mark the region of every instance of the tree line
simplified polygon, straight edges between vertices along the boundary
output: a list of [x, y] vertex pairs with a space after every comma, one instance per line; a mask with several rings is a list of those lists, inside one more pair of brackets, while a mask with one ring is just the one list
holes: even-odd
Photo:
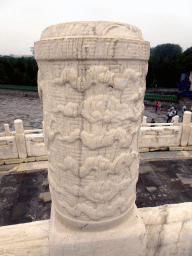
[[149, 64], [148, 69], [148, 73], [146, 79], [147, 88], [158, 86], [159, 87], [170, 88], [176, 88], [179, 81], [183, 72], [189, 75], [190, 71], [192, 71], [192, 47], [188, 48], [186, 51], [182, 52], [182, 48], [177, 44], [162, 44], [150, 49], [150, 58], [148, 64]]
[[[177, 44], [164, 44], [156, 46], [150, 49], [150, 56], [148, 69], [148, 73], [146, 78], [146, 82], [147, 88], [155, 87], [157, 85], [158, 87], [175, 88], [180, 80], [182, 73], [189, 73], [192, 69], [192, 47], [183, 52], [181, 47]], [[38, 69], [36, 61], [33, 57], [23, 57], [19, 58], [8, 56], [0, 56], [0, 84], [15, 85], [20, 85], [37, 87], [37, 73]]]
[[8, 56], [1, 56], [0, 59], [0, 84], [15, 85], [30, 86], [37, 87], [37, 73], [38, 69], [37, 64], [34, 58], [32, 57], [22, 57], [20, 58]]

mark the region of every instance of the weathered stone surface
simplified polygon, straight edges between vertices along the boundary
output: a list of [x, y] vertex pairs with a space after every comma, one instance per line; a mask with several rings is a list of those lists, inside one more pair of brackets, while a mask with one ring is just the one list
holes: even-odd
[[0, 230], [0, 255], [3, 256], [11, 255], [18, 256], [24, 256], [28, 255], [33, 256], [48, 256], [49, 254], [48, 236], [49, 226], [49, 221], [37, 221], [37, 222], [22, 224], [11, 226], [1, 227]]
[[192, 202], [187, 203], [172, 205], [166, 205], [154, 208], [144, 208], [140, 209], [140, 213], [143, 219], [146, 226], [147, 232], [147, 249], [146, 256], [165, 255], [169, 256], [173, 255], [180, 256], [190, 256], [192, 251]]
[[16, 142], [16, 140], [14, 136], [9, 136], [7, 137], [0, 137], [0, 160], [11, 158], [18, 158], [18, 152]]
[[4, 165], [5, 163], [5, 161], [4, 160], [0, 160], [0, 165]]
[[27, 164], [26, 170], [32, 170], [43, 169], [47, 169], [48, 167], [48, 162], [46, 161], [40, 161], [36, 162], [32, 162]]
[[[146, 78], [150, 47], [148, 42], [144, 41], [140, 30], [134, 26], [115, 22], [99, 22], [77, 22], [60, 24], [46, 28], [43, 32], [39, 41], [35, 43], [35, 57], [39, 66], [38, 77], [38, 89], [40, 97], [43, 101], [44, 123], [44, 137], [49, 163], [49, 182], [52, 201], [52, 211], [50, 235], [51, 255], [73, 255], [73, 249], [75, 245], [75, 238], [80, 238], [74, 229], [80, 230], [95, 231], [93, 236], [83, 233], [79, 245], [84, 244], [84, 251], [82, 255], [116, 255], [121, 247], [122, 256], [127, 254], [127, 250], [131, 251], [133, 255], [142, 255], [145, 251], [145, 228], [138, 228], [131, 238], [131, 221], [136, 227], [139, 220], [133, 212], [135, 205], [135, 194], [139, 163], [139, 139], [141, 116], [144, 109], [143, 101], [145, 90], [145, 78]], [[65, 252], [59, 248], [65, 248], [68, 241], [63, 239], [68, 234], [70, 249]], [[85, 245], [87, 238], [92, 245], [97, 244], [97, 250], [89, 248]], [[124, 221], [123, 231], [117, 226]], [[137, 242], [137, 246], [133, 246], [133, 240]], [[106, 234], [105, 241], [101, 242]], [[143, 226], [141, 220], [139, 227]], [[105, 233], [101, 232], [108, 229]]]
[[169, 150], [172, 151], [180, 151], [187, 150], [185, 151], [192, 150], [192, 146], [183, 147], [179, 146], [181, 147], [169, 147]]
[[[50, 255], [75, 255], [77, 252], [79, 256], [88, 256], [93, 255], [98, 256], [103, 255], [108, 256], [127, 255], [140, 256], [145, 255], [145, 248], [147, 239], [146, 234], [145, 227], [141, 218], [137, 210], [135, 206], [130, 217], [126, 219], [126, 221], [119, 225], [110, 229], [106, 230], [91, 232], [85, 232], [86, 226], [84, 225], [77, 230], [71, 229], [64, 226], [62, 222], [58, 219], [57, 215], [52, 215], [52, 221], [50, 227], [50, 232], [52, 232], [50, 243]], [[105, 226], [107, 224], [106, 222], [102, 224]], [[53, 209], [52, 214], [55, 214]]]
[[22, 157], [21, 159], [17, 158], [12, 158], [14, 159], [9, 159], [5, 160], [5, 164], [9, 164], [22, 163], [23, 161]]
[[36, 157], [35, 160], [38, 161], [47, 161], [48, 159], [49, 158], [45, 155], [41, 155], [43, 156]]
[[[192, 203], [182, 203], [184, 204], [171, 205], [167, 205], [156, 207], [139, 209], [138, 213], [142, 218], [147, 230], [147, 235], [145, 239], [147, 238], [147, 245], [146, 256], [159, 256], [163, 255], [170, 256], [191, 256], [192, 248]], [[30, 223], [8, 226], [0, 228], [0, 255], [5, 256], [9, 255], [22, 256], [28, 255], [35, 256], [50, 256], [49, 243], [49, 220], [43, 220]], [[80, 231], [76, 232], [67, 228], [63, 231], [68, 235], [63, 238], [68, 242], [65, 247], [66, 248], [58, 247], [58, 251], [54, 251], [53, 255], [57, 255], [62, 248], [66, 256], [73, 247], [73, 255], [86, 255], [88, 250], [93, 252], [91, 255], [100, 255], [101, 251], [105, 250], [106, 255], [122, 255], [123, 250], [127, 250], [125, 255], [145, 255], [143, 254], [134, 254], [128, 247], [128, 243], [120, 241], [122, 238], [129, 229], [132, 233], [132, 240], [136, 230], [131, 228], [134, 223], [135, 222], [131, 222], [131, 227], [127, 229], [123, 224], [107, 232], [111, 232], [111, 236], [115, 237], [119, 242], [121, 249], [113, 248], [114, 244], [108, 240], [106, 240], [105, 232], [103, 232], [103, 239], [100, 231], [99, 234], [99, 238], [95, 237], [92, 237], [95, 232], [86, 232]], [[75, 244], [70, 244], [71, 237], [74, 233], [75, 238], [79, 237], [80, 238], [75, 240]], [[95, 239], [100, 240], [100, 243], [96, 242], [91, 247], [91, 243], [87, 243], [88, 241], [93, 243]], [[118, 229], [125, 232], [118, 233]], [[86, 243], [81, 243], [84, 239]], [[136, 241], [131, 241], [136, 245]], [[100, 246], [103, 250], [98, 250]], [[89, 249], [85, 252], [86, 247]]]
[[162, 127], [141, 127], [140, 134], [140, 145], [139, 143], [140, 148], [144, 147], [157, 148], [165, 147], [178, 146], [180, 145], [181, 136], [182, 132], [182, 127], [178, 126], [174, 126], [164, 127], [160, 126]]
[[25, 171], [26, 169], [27, 163], [21, 163], [18, 168], [17, 171], [18, 172]]
[[149, 148], [145, 147], [144, 148], [140, 148], [139, 151], [141, 153], [145, 152], [149, 152]]
[[[60, 24], [46, 29], [42, 34], [40, 41], [35, 43], [35, 56], [39, 66], [38, 81], [39, 93], [44, 105], [44, 133], [49, 162], [49, 180], [54, 206], [58, 215], [70, 225], [74, 227], [83, 222], [90, 222], [92, 227], [97, 227], [106, 220], [115, 223], [126, 218], [134, 205], [135, 199], [135, 187], [138, 175], [138, 138], [141, 116], [143, 109], [143, 100], [145, 89], [145, 79], [147, 71], [147, 61], [149, 57], [149, 43], [143, 40], [139, 29], [131, 25], [109, 22], [76, 22], [68, 24]], [[44, 62], [49, 59], [53, 61]], [[67, 175], [62, 175], [63, 171]]]
[[29, 134], [25, 135], [25, 136], [27, 152], [28, 156], [42, 156], [46, 155], [45, 147], [44, 142], [44, 138], [43, 134]]

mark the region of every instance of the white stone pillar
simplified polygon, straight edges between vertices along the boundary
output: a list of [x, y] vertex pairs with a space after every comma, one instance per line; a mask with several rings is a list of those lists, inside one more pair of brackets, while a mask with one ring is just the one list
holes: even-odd
[[14, 124], [16, 133], [15, 137], [16, 137], [17, 148], [18, 150], [19, 158], [26, 158], [27, 156], [27, 152], [25, 139], [25, 135], [23, 125], [23, 121], [19, 119], [18, 119], [14, 121]]
[[145, 127], [147, 122], [147, 116], [143, 116], [143, 119], [142, 126]]
[[185, 111], [183, 115], [184, 115], [183, 118], [182, 129], [181, 142], [181, 146], [183, 146], [183, 147], [188, 145], [189, 135], [190, 137], [191, 123], [190, 125], [191, 117], [191, 112], [189, 111]]
[[11, 135], [10, 131], [9, 124], [4, 124], [5, 134], [5, 136], [10, 136]]
[[38, 84], [39, 94], [43, 101], [45, 144], [48, 152], [49, 170], [49, 181], [52, 200], [51, 226], [50, 233], [50, 255], [75, 255], [74, 250], [78, 250], [79, 255], [119, 255], [119, 248], [124, 252], [120, 255], [127, 255], [129, 249], [133, 249], [133, 255], [141, 251], [141, 256], [145, 247], [145, 228], [140, 218], [137, 214], [135, 205], [136, 191], [136, 183], [138, 178], [139, 158], [138, 153], [139, 135], [141, 123], [141, 117], [144, 107], [143, 102], [150, 47], [148, 42], [144, 41], [141, 31], [133, 26], [120, 23], [97, 21], [99, 22], [76, 22], [60, 24], [46, 28], [42, 33], [40, 40], [35, 43], [35, 57], [39, 66], [38, 77]]
[[177, 115], [173, 117], [173, 126], [179, 126], [179, 116]]

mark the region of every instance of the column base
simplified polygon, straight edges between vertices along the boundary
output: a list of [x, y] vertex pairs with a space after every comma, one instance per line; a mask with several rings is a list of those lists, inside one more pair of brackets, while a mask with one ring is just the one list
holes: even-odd
[[90, 232], [72, 229], [65, 226], [63, 222], [61, 222], [54, 210], [52, 207], [50, 232], [49, 236], [50, 256], [93, 256], [91, 255], [98, 256], [142, 256], [146, 255], [146, 241], [147, 239], [145, 226], [142, 220], [137, 211], [136, 205], [134, 207], [128, 219], [121, 224], [117, 226], [107, 230], [103, 231], [94, 231]]

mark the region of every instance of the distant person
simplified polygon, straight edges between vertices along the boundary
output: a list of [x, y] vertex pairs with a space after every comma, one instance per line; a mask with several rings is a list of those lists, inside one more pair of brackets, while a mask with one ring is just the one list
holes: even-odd
[[175, 113], [175, 108], [173, 107], [171, 111], [173, 115], [172, 114], [172, 119], [174, 117], [176, 112]]
[[182, 111], [181, 110], [182, 114], [185, 112], [186, 108], [185, 104], [183, 104]]
[[174, 108], [174, 103], [171, 103], [170, 105], [170, 109]]
[[173, 113], [171, 109], [169, 109], [167, 115], [167, 123], [170, 122], [171, 122], [173, 115]]
[[155, 101], [156, 105], [155, 110], [156, 113], [159, 107], [159, 102], [157, 101]]
[[192, 111], [192, 105], [191, 107], [191, 113]]
[[[155, 123], [155, 121], [153, 117], [151, 120], [151, 123]], [[155, 127], [155, 125], [151, 125], [151, 127]]]
[[173, 110], [174, 114], [175, 117], [177, 115], [177, 111], [176, 108], [171, 109]]

